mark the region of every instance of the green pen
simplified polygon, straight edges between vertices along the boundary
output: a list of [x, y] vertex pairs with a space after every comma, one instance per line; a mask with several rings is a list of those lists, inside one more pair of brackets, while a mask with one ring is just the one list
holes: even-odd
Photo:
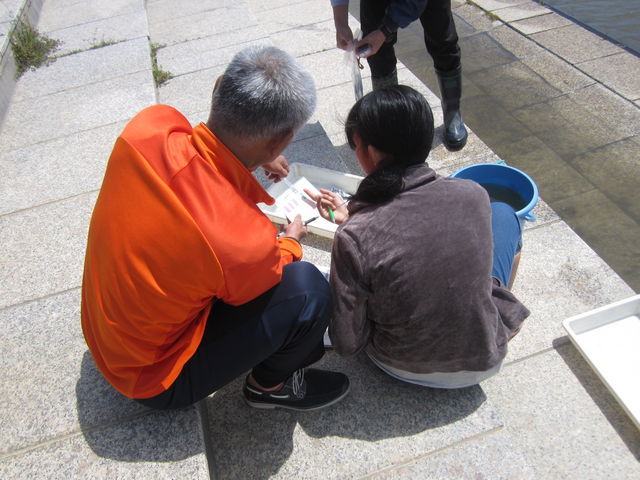
[[329, 207], [327, 207], [327, 210], [329, 215], [332, 222], [332, 223], [336, 223], [335, 220], [335, 216], [333, 210]]

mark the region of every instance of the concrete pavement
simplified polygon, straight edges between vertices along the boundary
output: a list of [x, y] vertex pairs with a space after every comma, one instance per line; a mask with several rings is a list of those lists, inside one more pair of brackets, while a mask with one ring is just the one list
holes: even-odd
[[[347, 373], [353, 382], [348, 399], [329, 409], [307, 414], [256, 411], [243, 405], [238, 379], [196, 407], [169, 413], [152, 412], [115, 393], [99, 375], [83, 340], [79, 323], [79, 291], [87, 226], [113, 142], [122, 126], [141, 108], [160, 101], [177, 107], [194, 123], [206, 119], [212, 83], [235, 52], [252, 43], [274, 44], [291, 52], [314, 74], [318, 90], [318, 110], [285, 153], [290, 160], [361, 174], [343, 136], [341, 123], [354, 99], [342, 52], [335, 49], [329, 1], [185, 0], [179, 3], [168, 0], [85, 0], [46, 0], [39, 10], [38, 29], [65, 42], [61, 52], [79, 51], [23, 76], [11, 90], [0, 132], [0, 242], [3, 260], [0, 266], [0, 344], [5, 367], [0, 375], [2, 385], [0, 475], [4, 478], [180, 478], [359, 478], [629, 478], [639, 475], [640, 434], [567, 339], [560, 323], [564, 318], [633, 295], [633, 290], [542, 201], [535, 211], [539, 219], [526, 227], [521, 265], [514, 291], [533, 312], [522, 333], [513, 340], [503, 373], [480, 386], [456, 391], [422, 389], [386, 378], [363, 358], [343, 359], [329, 352], [321, 364]], [[499, 159], [473, 132], [466, 149], [451, 155], [438, 140], [429, 164], [445, 175], [464, 165]], [[330, 242], [313, 236], [305, 241], [305, 259], [328, 266]], [[422, 91], [432, 105], [439, 126], [442, 120], [438, 99], [408, 68], [400, 66], [400, 80]], [[154, 87], [149, 45], [162, 44], [156, 54], [161, 67], [176, 76], [163, 87]], [[457, 10], [477, 7], [456, 2]], [[371, 88], [365, 72], [365, 91]]]

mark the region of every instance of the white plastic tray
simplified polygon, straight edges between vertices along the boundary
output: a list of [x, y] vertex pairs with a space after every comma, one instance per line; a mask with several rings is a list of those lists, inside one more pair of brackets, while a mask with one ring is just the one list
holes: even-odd
[[[287, 178], [292, 184], [300, 177], [305, 177], [317, 188], [331, 189], [336, 188], [341, 190], [347, 194], [353, 195], [357, 189], [362, 177], [350, 174], [296, 162], [290, 165], [290, 172]], [[333, 238], [338, 225], [321, 218], [318, 219], [308, 224], [308, 231], [329, 238]], [[283, 224], [287, 223], [285, 213], [279, 209], [275, 204], [270, 206], [263, 204], [259, 204], [260, 208], [269, 218], [272, 221], [279, 224]], [[272, 197], [276, 198], [287, 189], [287, 185], [283, 182], [278, 182], [270, 186], [267, 191]]]
[[627, 299], [566, 319], [563, 324], [571, 340], [633, 420], [637, 427], [640, 428], [640, 294]]

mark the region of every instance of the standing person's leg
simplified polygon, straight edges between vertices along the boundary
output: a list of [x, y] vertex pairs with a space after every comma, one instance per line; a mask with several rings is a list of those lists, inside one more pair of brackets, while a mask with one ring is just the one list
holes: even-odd
[[444, 120], [444, 133], [443, 140], [446, 147], [453, 151], [462, 149], [466, 143], [468, 134], [461, 117], [460, 103], [462, 88], [461, 65], [461, 54], [458, 42], [458, 38], [452, 13], [450, 0], [429, 0], [425, 9], [420, 18], [424, 31], [425, 45], [433, 60], [440, 88]]
[[[253, 374], [260, 385], [266, 388], [276, 386], [291, 377], [292, 373], [319, 360], [324, 354], [323, 337], [332, 308], [329, 285], [320, 272], [311, 263], [297, 262], [286, 266], [280, 283], [252, 301], [239, 306], [232, 306], [219, 301], [215, 303], [209, 316], [203, 338], [196, 352], [186, 364], [176, 381], [163, 393], [154, 398], [137, 400], [146, 406], [163, 409], [184, 407], [199, 401], [239, 376], [253, 368]], [[327, 399], [337, 401], [348, 392], [348, 381], [344, 375], [332, 372], [319, 372], [308, 378], [307, 384], [314, 380], [315, 385], [307, 385], [307, 390], [316, 395], [316, 399], [307, 397], [292, 399], [290, 403], [314, 404], [315, 408], [328, 404]]]
[[[367, 58], [368, 63], [371, 71], [373, 90], [392, 85], [398, 84], [396, 66], [397, 60], [395, 53], [394, 46], [397, 41], [397, 34], [394, 34], [393, 39], [384, 43], [376, 54]], [[379, 28], [384, 16], [389, 0], [361, 0], [360, 7], [360, 20], [363, 37]]]
[[514, 210], [510, 205], [500, 202], [491, 202], [492, 216], [493, 258], [492, 276], [499, 279], [502, 284], [510, 289], [515, 277], [515, 271], [517, 268], [516, 260], [519, 260], [520, 251], [522, 243], [522, 237], [521, 224]]

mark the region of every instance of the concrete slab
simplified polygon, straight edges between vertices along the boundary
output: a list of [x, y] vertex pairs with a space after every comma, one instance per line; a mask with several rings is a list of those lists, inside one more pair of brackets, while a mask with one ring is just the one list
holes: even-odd
[[527, 38], [516, 31], [508, 25], [502, 25], [487, 32], [487, 33], [501, 45], [514, 55], [516, 58], [521, 59], [530, 57], [544, 51], [541, 47], [532, 42]]
[[176, 8], [176, 4], [174, 0], [157, 0], [145, 2], [150, 24], [159, 24], [166, 21], [190, 16], [196, 14], [214, 10], [218, 10], [222, 13], [225, 8], [247, 8], [248, 1], [243, 0], [239, 1], [227, 0], [181, 0], [178, 8]]
[[544, 79], [522, 62], [518, 61], [477, 72], [467, 74], [476, 85], [489, 93], [494, 101], [509, 111], [528, 105], [536, 104], [560, 95], [560, 91], [547, 83]]
[[129, 15], [144, 12], [144, 0], [113, 0], [106, 2], [99, 0], [85, 0], [80, 9], [76, 3], [68, 2], [64, 3], [58, 2], [44, 2], [41, 12], [38, 24], [38, 30], [46, 32], [63, 29], [69, 27], [80, 25], [123, 15]]
[[2, 334], [0, 342], [6, 367], [0, 375], [4, 391], [3, 401], [0, 405], [0, 415], [3, 419], [0, 429], [1, 446], [0, 454], [7, 455], [58, 438], [102, 425], [114, 423], [149, 411], [144, 407], [120, 395], [104, 379], [98, 371], [84, 341], [80, 324], [80, 291], [78, 288], [34, 301], [0, 310], [0, 330]]
[[[176, 76], [217, 66], [226, 66], [237, 52], [250, 45], [272, 45], [271, 41], [266, 35], [261, 26], [255, 26], [230, 32], [220, 36], [213, 36], [181, 43], [158, 49], [157, 56], [159, 64], [166, 70]], [[157, 43], [156, 37], [152, 36], [152, 42]]]
[[471, 4], [466, 3], [453, 10], [454, 18], [456, 25], [459, 17], [478, 32], [486, 31], [503, 24], [500, 20], [492, 19], [486, 12]]
[[561, 27], [572, 24], [571, 20], [555, 13], [549, 13], [531, 17], [516, 21], [511, 21], [510, 25], [518, 31], [525, 35], [528, 35]]
[[621, 48], [575, 24], [572, 24], [567, 26], [530, 35], [531, 38], [544, 47], [562, 57], [573, 64], [622, 52]]
[[[477, 135], [487, 143], [498, 144], [514, 142], [527, 137], [531, 135], [531, 131], [508, 111], [495, 104], [492, 98], [486, 95], [467, 98], [463, 98], [462, 105], [464, 117], [470, 125], [474, 125]], [[507, 156], [505, 160], [510, 161]]]
[[[101, 126], [129, 119], [143, 108], [156, 103], [155, 98], [155, 90], [150, 70], [103, 81], [60, 92], [43, 97], [12, 103], [6, 115], [0, 134], [0, 153], [9, 151], [40, 142], [69, 135]], [[41, 112], [56, 112], [55, 121], [49, 116]], [[30, 125], [27, 130], [23, 125]]]
[[613, 478], [620, 479], [637, 477], [640, 473], [640, 435], [609, 393], [573, 347], [568, 344], [550, 351], [508, 366], [498, 375], [483, 383], [483, 388], [491, 402], [495, 403], [505, 419], [506, 431], [514, 437], [515, 447], [527, 460], [535, 472], [535, 478], [574, 478], [589, 479]]
[[3, 0], [0, 4], [0, 21], [10, 21], [14, 19], [19, 10], [23, 2], [22, 0]]
[[493, 10], [492, 12], [505, 22], [510, 22], [547, 14], [552, 12], [549, 9], [535, 2], [520, 3], [519, 5]]
[[324, 22], [312, 24], [304, 25], [289, 30], [285, 30], [269, 35], [274, 45], [298, 57], [336, 48], [335, 29], [333, 20], [329, 20]]
[[12, 102], [19, 102], [25, 99], [48, 95], [84, 85], [103, 81], [128, 74], [151, 69], [149, 41], [145, 38], [136, 39], [94, 49], [63, 57], [37, 70], [25, 72], [18, 83], [14, 91]]
[[513, 115], [524, 124], [549, 147], [563, 159], [570, 160], [579, 155], [590, 150], [621, 139], [628, 136], [623, 129], [604, 124], [601, 118], [594, 115], [587, 109], [572, 100], [571, 95], [566, 95], [535, 105], [529, 106], [513, 111]]
[[105, 167], [115, 141], [126, 122], [117, 123], [25, 147], [17, 150], [0, 154], [0, 169], [4, 173], [0, 178], [0, 189], [3, 200], [0, 206], [0, 214], [5, 214], [85, 193], [98, 190], [102, 182]]
[[[351, 72], [351, 66], [345, 62], [343, 51], [335, 48], [333, 49], [324, 51], [299, 58], [300, 62], [314, 77], [316, 84], [318, 90], [352, 81]], [[367, 67], [362, 72], [363, 78], [371, 76]]]
[[595, 83], [593, 79], [583, 73], [578, 69], [555, 55], [543, 50], [539, 50], [537, 54], [523, 58], [521, 63], [523, 63], [561, 93], [567, 93], [582, 89]]
[[640, 57], [627, 52], [623, 52], [617, 54], [580, 63], [577, 66], [583, 71], [609, 87], [624, 97], [630, 100], [635, 100], [640, 98], [640, 77], [637, 72], [640, 72]]
[[265, 30], [270, 34], [299, 27], [304, 25], [319, 24], [333, 19], [333, 14], [331, 6], [329, 2], [318, 2], [314, 0], [297, 3], [290, 3], [283, 7], [266, 10], [255, 13], [257, 19], [260, 24], [264, 26]]
[[593, 189], [592, 183], [579, 172], [569, 163], [565, 161], [536, 136], [530, 136], [514, 142], [501, 144], [496, 150], [509, 160], [510, 164], [527, 172], [537, 183], [541, 197], [552, 204], [561, 199], [584, 193]]
[[41, 30], [52, 38], [60, 40], [62, 44], [56, 53], [60, 55], [79, 50], [84, 50], [104, 42], [119, 42], [143, 37], [147, 38], [149, 34], [146, 13], [142, 10], [117, 17], [110, 17], [105, 19], [51, 31]]
[[303, 260], [328, 269], [331, 264], [331, 254], [330, 256], [332, 240], [328, 238], [312, 234], [310, 234], [302, 240], [303, 251]]
[[195, 408], [175, 412], [151, 414], [101, 429], [91, 429], [79, 434], [62, 438], [58, 441], [43, 444], [35, 448], [0, 460], [0, 475], [4, 478], [28, 478], [36, 476], [46, 480], [77, 478], [116, 478], [126, 480], [145, 478], [168, 480], [179, 478], [206, 480], [210, 479], [200, 431], [200, 421]]
[[529, 3], [530, 0], [472, 0], [471, 4], [472, 3], [476, 5], [485, 10], [490, 11], [511, 7], [522, 4]]
[[482, 32], [459, 40], [460, 49], [465, 53], [462, 56], [462, 68], [466, 75], [479, 71], [489, 69], [497, 66], [513, 62], [518, 59], [510, 52], [504, 48], [486, 32]]
[[571, 94], [570, 97], [575, 103], [583, 107], [601, 120], [604, 125], [624, 136], [640, 134], [640, 110], [636, 106], [600, 84], [594, 84], [586, 88], [581, 89]]
[[288, 159], [289, 163], [299, 162], [331, 169], [339, 171], [345, 171], [345, 167], [340, 158], [335, 152], [332, 144], [327, 136], [321, 135], [300, 140], [292, 143], [281, 153]]
[[638, 167], [638, 161], [640, 150], [632, 140], [624, 139], [586, 153], [574, 159], [571, 164], [592, 182], [596, 188], [619, 206], [623, 211], [637, 222], [640, 222], [640, 191], [637, 187], [640, 183], [640, 171]]
[[520, 264], [513, 289], [514, 294], [530, 309], [531, 315], [525, 322], [523, 330], [510, 342], [507, 361], [511, 362], [550, 348], [555, 339], [565, 334], [561, 323], [563, 319], [633, 295], [632, 289], [623, 282], [608, 265], [591, 250], [584, 241], [563, 222], [557, 222], [526, 230], [523, 235], [523, 246]]
[[411, 480], [419, 478], [426, 479], [472, 479], [532, 480], [536, 479], [535, 473], [524, 456], [516, 446], [518, 442], [515, 436], [501, 428], [477, 436], [438, 451], [434, 453], [376, 473], [372, 478], [379, 480]]
[[[158, 99], [159, 103], [166, 104], [173, 106], [186, 115], [192, 113], [204, 111], [208, 111], [211, 103], [211, 96], [216, 79], [224, 72], [226, 65], [221, 65], [174, 77], [165, 84], [158, 88]], [[208, 114], [202, 120], [206, 120]]]
[[39, 207], [0, 217], [0, 243], [3, 247], [3, 261], [0, 265], [0, 276], [3, 280], [3, 288], [0, 292], [0, 308], [39, 298], [80, 286], [81, 282], [87, 231], [90, 217], [97, 196], [96, 193], [88, 193]]
[[574, 231], [599, 252], [603, 260], [613, 267], [620, 276], [626, 279], [633, 285], [640, 285], [640, 248], [637, 241], [640, 236], [640, 226], [614, 203], [601, 192], [595, 189], [554, 203], [554, 208], [564, 218], [571, 218], [571, 224]]
[[250, 11], [242, 5], [235, 8], [228, 7], [202, 11], [186, 17], [180, 16], [172, 17], [166, 21], [150, 23], [150, 34], [153, 41], [157, 43], [169, 45], [215, 35], [219, 35], [237, 30], [243, 30], [257, 25], [256, 19]]
[[210, 432], [217, 474], [222, 478], [360, 478], [400, 462], [404, 462], [498, 427], [501, 423], [479, 387], [449, 391], [423, 388], [397, 381], [381, 372], [363, 356], [343, 360], [330, 351], [320, 363], [320, 367], [345, 372], [351, 380], [351, 390], [347, 398], [328, 409], [319, 412], [257, 411], [245, 406], [240, 391], [244, 378], [238, 379], [208, 399], [207, 403], [210, 419]]

